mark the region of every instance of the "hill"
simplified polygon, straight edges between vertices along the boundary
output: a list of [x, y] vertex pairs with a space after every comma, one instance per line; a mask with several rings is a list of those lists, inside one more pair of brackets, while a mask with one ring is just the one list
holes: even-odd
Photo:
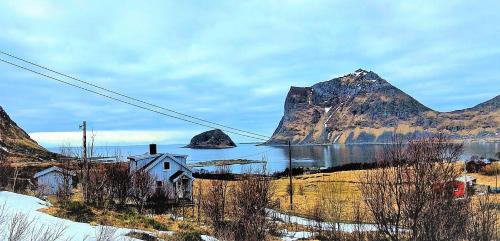
[[7, 159], [16, 161], [19, 160], [38, 160], [36, 161], [45, 160], [49, 160], [56, 157], [55, 154], [48, 151], [44, 148], [40, 146], [37, 142], [30, 138], [30, 136], [12, 120], [0, 105], [0, 155], [3, 157], [7, 157]]
[[441, 133], [458, 140], [500, 140], [500, 95], [494, 98], [471, 108], [449, 112], [439, 112], [431, 109], [422, 104], [412, 97], [389, 83], [374, 72], [360, 69], [353, 73], [316, 84], [310, 87], [291, 87], [285, 101], [284, 114], [272, 137], [266, 144], [282, 143], [288, 139], [297, 144], [363, 143], [385, 143], [390, 141], [395, 130], [399, 133], [410, 136], [417, 136]]

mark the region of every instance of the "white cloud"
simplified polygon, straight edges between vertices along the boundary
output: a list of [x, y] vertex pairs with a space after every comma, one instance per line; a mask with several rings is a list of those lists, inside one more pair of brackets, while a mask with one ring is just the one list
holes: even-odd
[[[121, 3], [114, 1], [43, 1], [13, 0], [0, 2], [0, 24], [4, 33], [0, 37], [0, 48], [86, 80], [156, 104], [212, 120], [238, 125], [245, 122], [244, 130], [273, 129], [277, 124], [285, 96], [290, 86], [309, 86], [317, 82], [340, 76], [359, 68], [370, 69], [431, 107], [440, 110], [445, 107], [443, 100], [465, 91], [481, 93], [498, 93], [497, 65], [500, 55], [497, 42], [499, 33], [498, 2], [491, 1], [481, 4], [458, 2], [410, 2], [300, 1], [273, 2], [255, 1], [218, 1], [214, 3], [162, 1]], [[193, 126], [150, 114], [131, 107], [105, 100], [8, 67], [0, 67], [1, 79], [0, 104], [12, 111], [18, 122], [29, 131], [61, 131], [72, 130], [84, 119], [94, 123], [96, 128], [130, 130], [189, 128]], [[474, 85], [466, 84], [467, 80], [475, 81]]]
[[44, 18], [48, 16], [50, 15], [48, 14], [54, 14], [54, 9], [49, 7], [48, 3], [46, 2], [41, 1], [23, 0], [9, 0], [11, 1], [7, 1], [7, 3], [14, 11], [20, 15], [25, 17], [40, 18]]
[[[132, 145], [153, 143], [164, 144], [174, 144], [185, 143], [196, 133], [192, 131], [181, 131], [177, 130], [173, 131], [156, 131], [126, 130], [118, 130], [114, 131], [94, 131], [95, 137], [95, 142], [96, 146], [113, 145]], [[56, 147], [64, 145], [78, 146], [81, 145], [82, 139], [82, 132], [36, 132], [28, 134], [40, 144], [47, 147]], [[89, 139], [93, 132], [88, 132], [87, 136]]]

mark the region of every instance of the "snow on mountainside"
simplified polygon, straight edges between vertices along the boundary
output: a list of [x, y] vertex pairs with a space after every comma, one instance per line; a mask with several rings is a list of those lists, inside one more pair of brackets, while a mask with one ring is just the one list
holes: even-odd
[[427, 107], [391, 84], [373, 72], [360, 69], [353, 73], [327, 81], [321, 82], [309, 87], [291, 87], [284, 104], [284, 115], [268, 144], [281, 143], [291, 139], [293, 143], [306, 144], [352, 143], [380, 143], [389, 142], [394, 130], [407, 135], [428, 135], [434, 133], [443, 133], [454, 139], [481, 140], [500, 140], [500, 119], [499, 96], [469, 109], [450, 112], [437, 112]]

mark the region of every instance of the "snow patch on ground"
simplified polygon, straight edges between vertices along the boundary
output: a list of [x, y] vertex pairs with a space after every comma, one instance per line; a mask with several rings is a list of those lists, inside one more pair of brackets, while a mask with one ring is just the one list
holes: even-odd
[[[2, 205], [7, 213], [7, 220], [6, 224], [0, 226], [0, 240], [5, 240], [5, 236], [8, 232], [8, 226], [9, 220], [14, 214], [21, 213], [27, 215], [31, 220], [35, 220], [32, 228], [39, 230], [49, 227], [66, 227], [64, 231], [64, 236], [58, 240], [77, 241], [95, 241], [98, 234], [106, 230], [114, 230], [115, 232], [111, 241], [138, 241], [138, 239], [127, 237], [125, 235], [131, 232], [146, 233], [154, 236], [158, 235], [173, 235], [175, 232], [169, 231], [152, 232], [133, 229], [118, 228], [103, 226], [95, 226], [85, 223], [81, 223], [59, 218], [37, 211], [40, 209], [49, 207], [51, 204], [35, 197], [4, 191], [5, 192], [0, 192], [0, 214]], [[201, 235], [201, 238], [205, 241], [218, 241], [217, 239], [206, 235]]]
[[[25, 214], [29, 219], [36, 220], [32, 225], [37, 229], [49, 227], [59, 227], [63, 226], [65, 227], [63, 240], [80, 241], [84, 240], [88, 241], [92, 241], [96, 240], [96, 236], [105, 226], [92, 226], [89, 224], [76, 222], [59, 218], [37, 211], [39, 209], [48, 207], [50, 204], [35, 197], [8, 192], [0, 192], [0, 206], [5, 205], [4, 207], [7, 214], [7, 222], [0, 227], [0, 240], [8, 233], [8, 222], [11, 217], [17, 213], [20, 214]], [[139, 240], [127, 237], [124, 236], [132, 230], [120, 228], [115, 228], [114, 240]]]
[[283, 230], [284, 231], [284, 235], [282, 238], [282, 240], [287, 241], [294, 241], [302, 239], [307, 239], [312, 237], [314, 235], [310, 232], [304, 231], [295, 232], [291, 231]]
[[293, 223], [304, 226], [311, 227], [316, 227], [321, 226], [323, 230], [328, 230], [332, 229], [334, 224], [336, 229], [345, 232], [351, 233], [357, 231], [377, 231], [377, 226], [373, 224], [363, 224], [339, 223], [335, 223], [335, 224], [327, 222], [320, 222], [319, 225], [316, 221], [309, 219], [291, 215], [281, 213], [274, 210], [268, 209], [268, 214], [271, 218], [280, 220], [285, 223]]

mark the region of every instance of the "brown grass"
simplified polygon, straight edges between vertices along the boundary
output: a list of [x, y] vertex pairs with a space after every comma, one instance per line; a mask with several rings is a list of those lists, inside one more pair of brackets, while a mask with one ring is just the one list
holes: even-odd
[[[359, 189], [359, 177], [366, 171], [362, 170], [356, 170], [354, 171], [345, 171], [330, 173], [313, 174], [296, 176], [293, 179], [294, 190], [293, 203], [294, 208], [293, 213], [299, 216], [307, 217], [310, 211], [314, 206], [316, 202], [320, 197], [325, 185], [336, 183], [341, 183], [341, 190], [338, 194], [344, 202], [345, 210], [341, 218], [347, 222], [352, 221], [353, 205], [353, 200], [362, 201], [361, 193]], [[273, 181], [276, 188], [276, 197], [280, 204], [280, 210], [284, 212], [289, 212], [289, 196], [287, 190], [289, 179], [286, 177]], [[477, 184], [495, 186], [495, 176], [489, 176], [478, 173], [467, 174], [477, 178]], [[500, 204], [500, 195], [498, 193], [491, 198]], [[463, 164], [457, 164], [457, 168], [461, 168]], [[500, 186], [500, 177], [499, 184]]]

